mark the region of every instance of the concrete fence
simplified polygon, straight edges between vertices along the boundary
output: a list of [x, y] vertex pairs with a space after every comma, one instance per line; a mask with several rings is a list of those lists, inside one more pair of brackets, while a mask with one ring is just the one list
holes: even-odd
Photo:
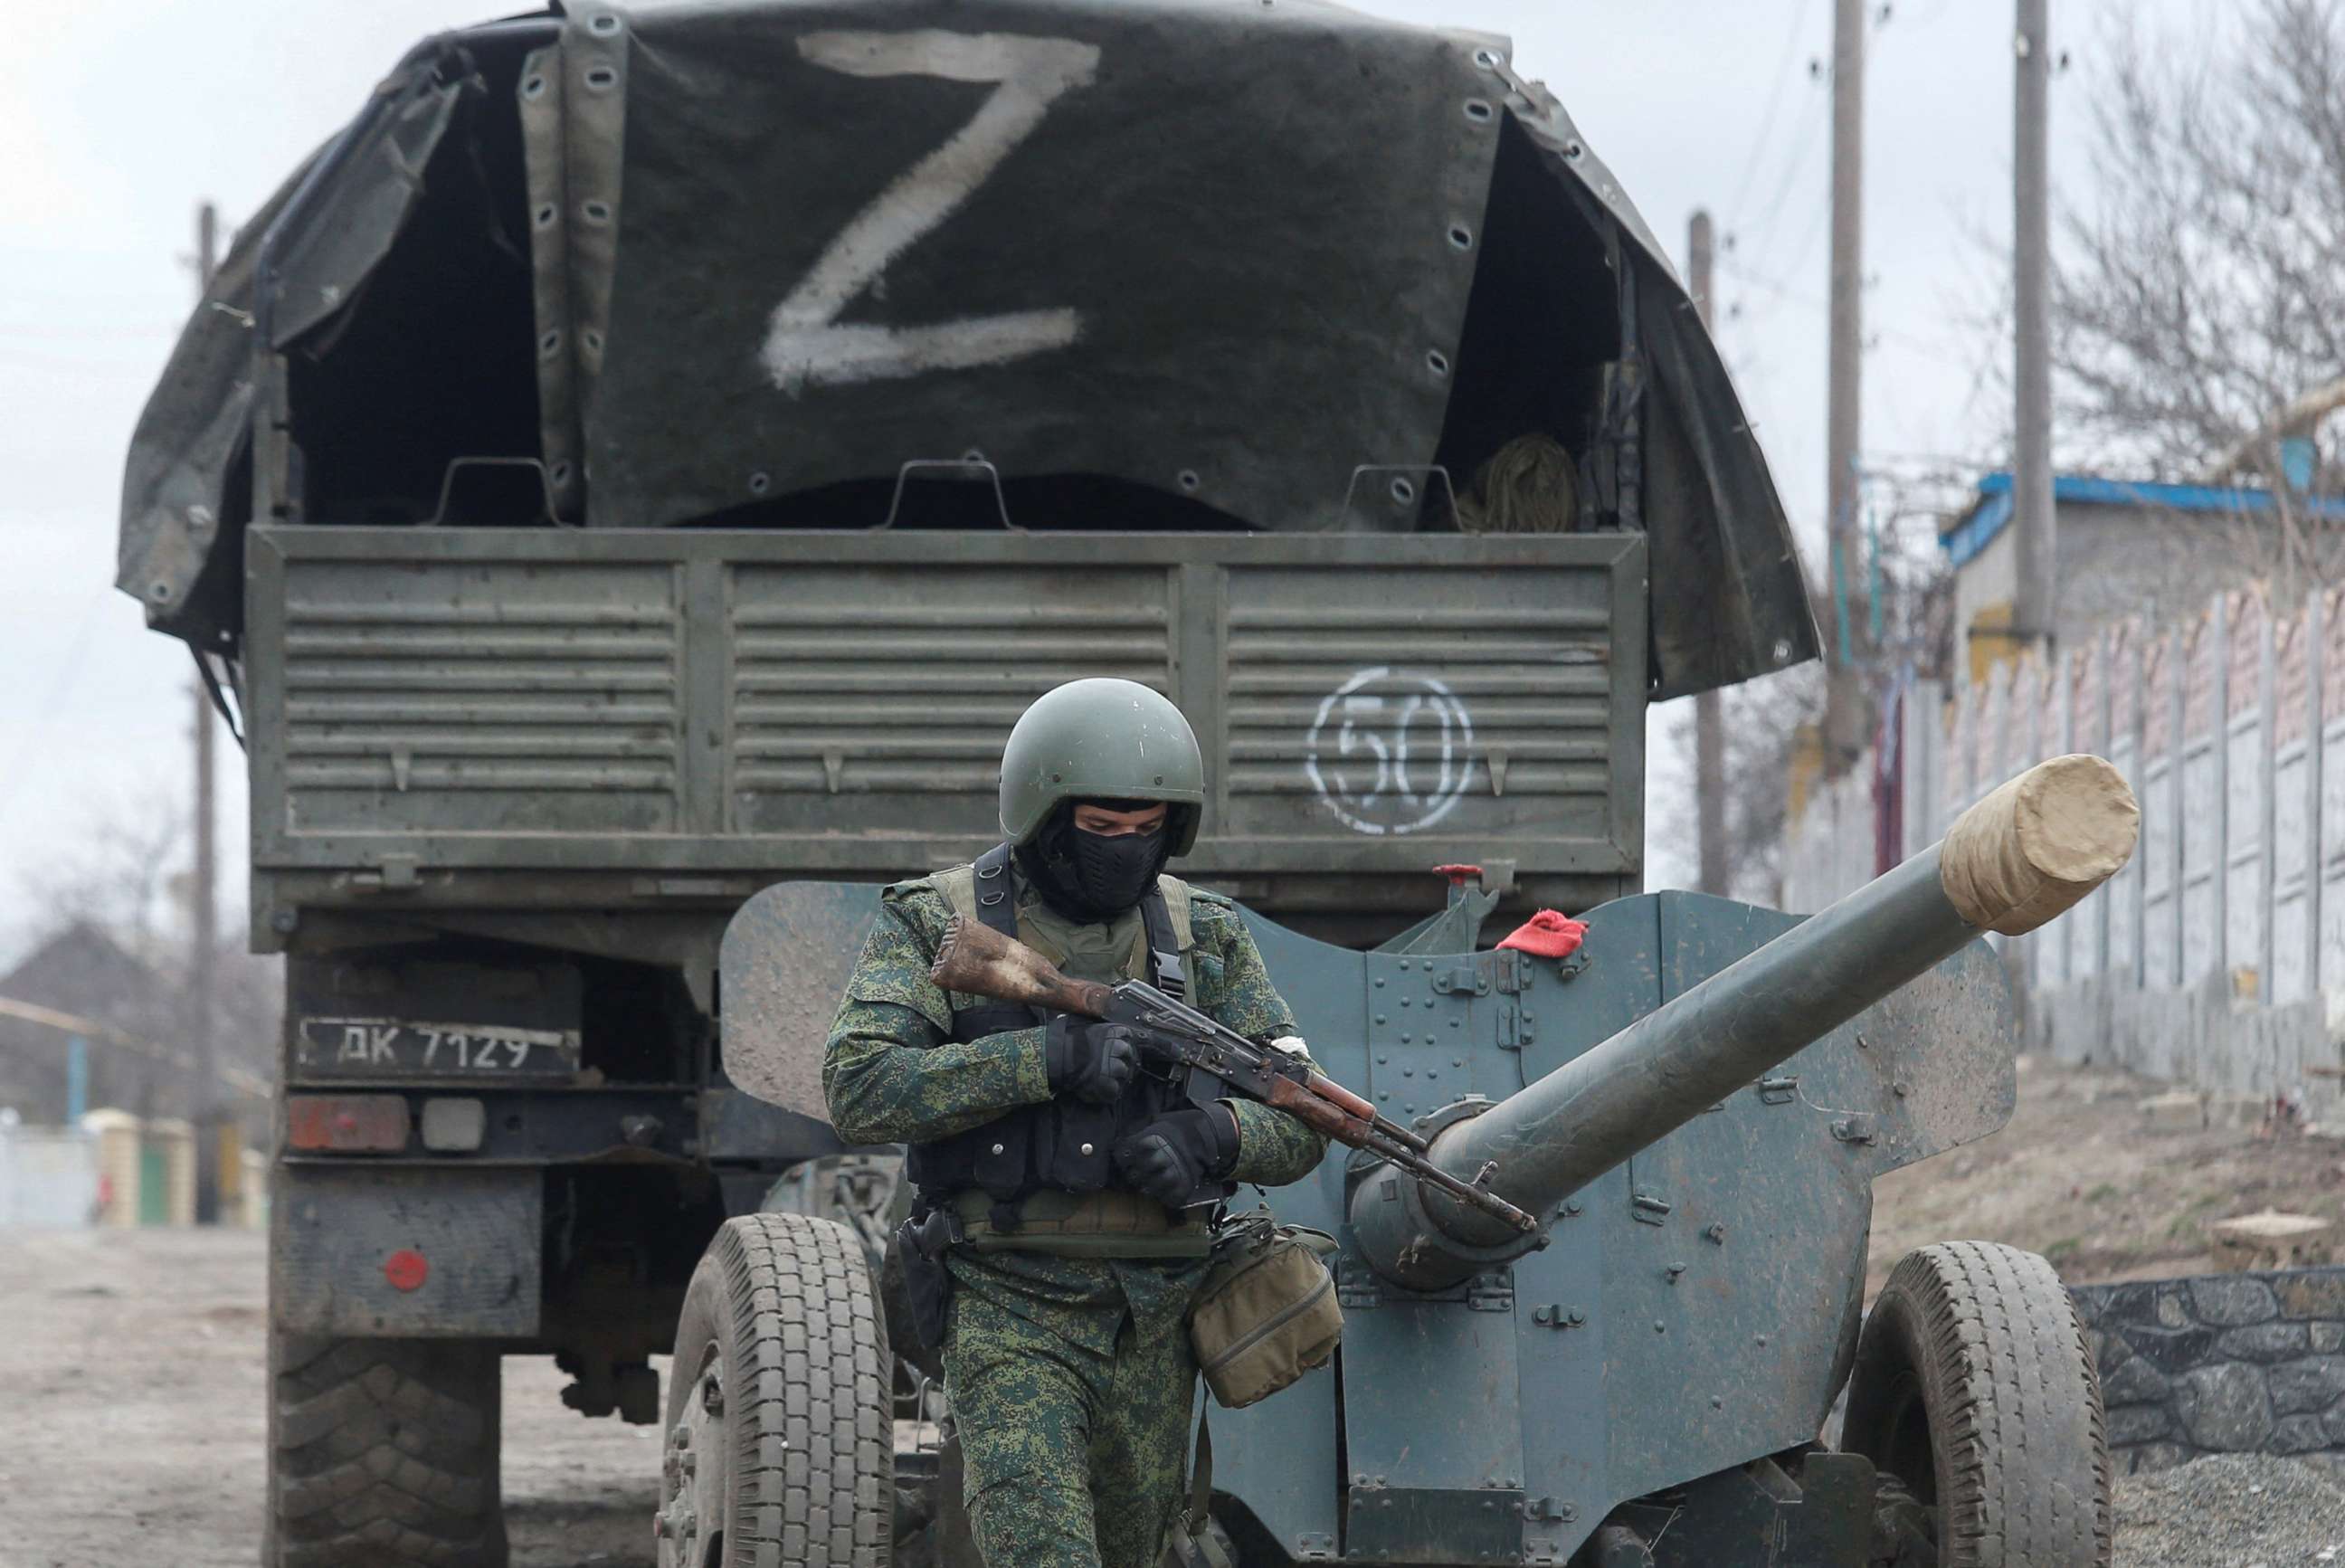
[[2199, 1087], [2294, 1097], [2320, 1119], [2340, 1115], [2341, 1055], [2331, 996], [2345, 1000], [2345, 597], [2320, 590], [2299, 605], [2273, 606], [2254, 589], [2222, 594], [2182, 626], [2123, 621], [2047, 661], [2034, 657], [1999, 666], [1985, 684], [1954, 688], [1915, 680], [1891, 692], [1877, 745], [1856, 770], [1815, 790], [1788, 830], [1782, 858], [1787, 907], [1813, 911], [1940, 837], [1964, 808], [2041, 759], [2082, 750], [2107, 756], [2131, 782], [2143, 808], [2141, 847], [2113, 881], [2051, 925], [2005, 948], [2026, 991], [2032, 1043], [2066, 1058], [2109, 1061]]

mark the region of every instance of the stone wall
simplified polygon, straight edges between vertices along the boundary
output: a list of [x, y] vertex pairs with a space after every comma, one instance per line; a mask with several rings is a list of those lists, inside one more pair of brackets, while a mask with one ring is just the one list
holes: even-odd
[[2109, 1441], [2119, 1473], [2167, 1468], [2209, 1452], [2345, 1453], [2345, 1266], [2076, 1288], [2072, 1291], [2098, 1362], [2107, 1414]]

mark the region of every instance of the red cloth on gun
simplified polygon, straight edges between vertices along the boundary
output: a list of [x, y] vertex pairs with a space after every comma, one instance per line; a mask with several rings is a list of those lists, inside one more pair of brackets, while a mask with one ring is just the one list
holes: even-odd
[[1587, 930], [1586, 923], [1568, 918], [1557, 911], [1544, 910], [1536, 912], [1531, 919], [1496, 945], [1500, 949], [1519, 951], [1544, 958], [1559, 959], [1569, 956], [1580, 946]]

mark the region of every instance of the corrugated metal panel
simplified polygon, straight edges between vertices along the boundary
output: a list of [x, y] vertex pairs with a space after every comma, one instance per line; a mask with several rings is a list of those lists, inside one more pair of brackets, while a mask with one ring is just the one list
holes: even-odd
[[1532, 570], [1496, 580], [1488, 573], [1416, 569], [1402, 572], [1232, 572], [1227, 637], [1227, 782], [1231, 831], [1324, 831], [1335, 824], [1369, 837], [1427, 831], [1495, 836], [1532, 822], [1603, 836], [1612, 785], [1610, 734], [1614, 677], [1607, 575], [1585, 571]]
[[1074, 573], [1038, 566], [933, 573], [909, 560], [899, 568], [738, 569], [731, 599], [731, 828], [743, 832], [990, 832], [996, 813], [1000, 749], [1010, 727], [1032, 698], [1068, 680], [1101, 675], [1126, 677], [1171, 694], [1173, 665], [1169, 578], [1162, 569]]
[[634, 874], [638, 896], [714, 885], [703, 873], [885, 879], [972, 854], [993, 840], [999, 748], [1026, 704], [1064, 679], [1121, 675], [1166, 692], [1195, 723], [1213, 782], [1205, 831], [1186, 869], [1269, 907], [1307, 897], [1325, 909], [1409, 911], [1440, 896], [1431, 860], [1487, 859], [1513, 868], [1527, 896], [1584, 906], [1636, 876], [1642, 840], [1643, 555], [1637, 535], [1495, 537], [886, 534], [261, 527], [253, 533], [249, 599], [256, 864], [306, 880], [287, 895], [304, 903], [371, 897], [372, 880], [316, 880], [348, 871], [482, 871], [508, 880], [401, 881], [417, 906], [470, 897], [560, 902], [567, 884], [529, 873]]
[[339, 827], [488, 830], [645, 831], [674, 829], [677, 807], [679, 630], [672, 569], [579, 566], [499, 577], [494, 602], [481, 602], [472, 574], [441, 568], [348, 574], [296, 567], [289, 581], [284, 626], [282, 756], [288, 826], [311, 831]]

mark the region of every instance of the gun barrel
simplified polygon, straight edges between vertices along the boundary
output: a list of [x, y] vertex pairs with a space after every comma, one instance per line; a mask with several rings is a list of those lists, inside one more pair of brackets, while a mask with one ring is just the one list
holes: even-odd
[[[2133, 850], [2139, 812], [2128, 786], [2105, 759], [2074, 755], [2042, 763], [1974, 804], [1941, 841], [1482, 1114], [1453, 1125], [1433, 1142], [1434, 1163], [1464, 1179], [1495, 1163], [1491, 1190], [1526, 1210], [1548, 1216], [1565, 1197], [1940, 962], [1985, 930], [2018, 935], [2056, 917], [2119, 870]], [[1479, 1214], [1420, 1184], [1411, 1204], [1368, 1200], [1373, 1181], [1359, 1187], [1351, 1216], [1364, 1250], [1376, 1269], [1410, 1288], [1443, 1288], [1527, 1245]]]

